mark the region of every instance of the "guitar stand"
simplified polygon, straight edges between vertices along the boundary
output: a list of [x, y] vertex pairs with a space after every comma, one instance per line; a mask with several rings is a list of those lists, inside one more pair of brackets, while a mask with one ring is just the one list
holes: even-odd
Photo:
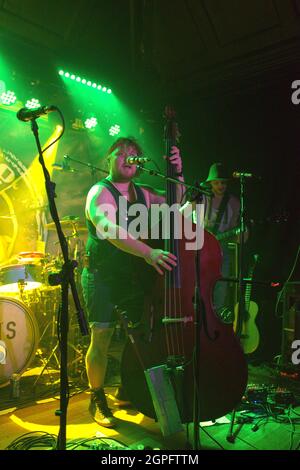
[[233, 430], [235, 422], [236, 412], [236, 407], [233, 411], [232, 409], [231, 417], [230, 426], [228, 433], [226, 437], [227, 442], [234, 444], [236, 440], [236, 438], [240, 432], [243, 426], [246, 421], [243, 422], [243, 421], [240, 422], [238, 428], [237, 428], [234, 433]]
[[234, 443], [235, 441], [235, 434], [233, 432], [234, 423], [236, 414], [236, 409], [234, 409], [231, 413], [230, 428], [228, 433], [226, 437], [226, 440], [230, 443]]

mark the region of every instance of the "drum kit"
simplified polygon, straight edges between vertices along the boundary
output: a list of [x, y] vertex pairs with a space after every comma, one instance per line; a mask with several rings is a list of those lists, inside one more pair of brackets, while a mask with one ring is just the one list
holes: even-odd
[[[54, 256], [38, 252], [23, 251], [13, 258], [11, 263], [0, 266], [0, 388], [9, 384], [12, 376], [17, 375], [21, 376], [30, 365], [37, 354], [42, 357], [43, 371], [54, 356], [59, 367], [59, 360], [56, 353], [58, 348], [57, 337], [57, 313], [60, 305], [61, 295], [61, 287], [49, 285], [48, 278], [49, 274], [56, 273], [61, 270], [63, 262], [61, 255]], [[87, 230], [85, 226], [79, 222], [77, 217], [68, 217], [61, 221], [63, 229], [71, 229], [72, 233], [66, 237], [72, 249], [70, 256], [77, 261], [78, 265], [75, 271], [75, 280], [80, 294], [79, 284], [82, 265], [84, 243], [79, 237], [79, 233]], [[83, 358], [77, 355], [83, 356], [83, 351], [75, 343], [80, 340], [78, 332], [73, 334], [72, 339], [74, 343], [70, 345], [73, 352], [70, 356], [75, 363]], [[55, 230], [55, 223], [50, 223], [45, 226], [49, 230]], [[69, 306], [73, 305], [71, 297]], [[69, 320], [72, 322], [72, 312]], [[77, 330], [77, 325], [72, 329]], [[71, 240], [75, 240], [72, 246]]]

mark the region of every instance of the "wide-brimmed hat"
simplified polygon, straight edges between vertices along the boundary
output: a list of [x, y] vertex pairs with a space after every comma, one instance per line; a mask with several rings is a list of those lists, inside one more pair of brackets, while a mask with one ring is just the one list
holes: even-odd
[[225, 181], [229, 179], [228, 173], [223, 164], [219, 162], [217, 163], [213, 163], [210, 168], [209, 171], [208, 178], [207, 176], [206, 182], [210, 182], [216, 180], [221, 180]]

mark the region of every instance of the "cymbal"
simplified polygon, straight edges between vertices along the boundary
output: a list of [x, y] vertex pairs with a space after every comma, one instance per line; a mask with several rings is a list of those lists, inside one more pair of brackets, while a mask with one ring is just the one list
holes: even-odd
[[18, 260], [21, 262], [36, 262], [40, 261], [45, 258], [45, 253], [36, 251], [36, 252], [31, 251], [33, 252], [25, 251], [27, 252], [20, 252], [17, 256]]
[[[74, 220], [64, 219], [60, 220], [60, 223], [63, 228], [70, 229], [78, 231], [87, 231], [87, 228], [85, 224], [77, 218], [78, 220]], [[55, 224], [54, 222], [50, 222], [52, 223], [45, 224], [45, 228], [47, 228], [49, 230], [55, 230], [56, 228]]]

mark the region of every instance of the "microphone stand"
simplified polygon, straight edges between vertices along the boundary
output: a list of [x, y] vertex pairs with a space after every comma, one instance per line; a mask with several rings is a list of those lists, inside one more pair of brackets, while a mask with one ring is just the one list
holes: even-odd
[[[201, 320], [201, 311], [203, 307], [201, 300], [201, 282], [200, 284], [201, 253], [199, 249], [195, 251], [195, 280], [194, 303], [195, 320], [194, 321], [195, 328], [194, 329], [194, 339], [195, 351], [193, 363], [195, 380], [194, 381], [193, 422], [193, 450], [197, 450], [201, 448], [200, 437], [200, 402], [199, 398], [200, 392], [200, 369], [197, 365], [197, 361], [200, 353], [200, 336], [202, 323]], [[195, 200], [196, 204], [201, 204], [203, 200], [203, 193], [198, 192]], [[196, 223], [201, 222], [196, 219]]]
[[245, 283], [243, 282], [244, 274], [244, 244], [245, 222], [245, 213], [244, 192], [244, 188], [245, 178], [244, 173], [240, 173], [240, 224], [239, 229], [240, 233], [239, 254], [239, 258], [238, 263], [239, 271], [238, 280], [239, 278], [238, 287], [238, 307], [237, 330], [237, 335], [241, 334], [242, 323], [244, 318], [245, 312]]
[[70, 285], [76, 309], [77, 318], [82, 335], [88, 335], [88, 327], [78, 295], [74, 278], [74, 269], [78, 263], [69, 259], [68, 244], [62, 230], [55, 202], [55, 184], [51, 180], [43, 158], [43, 151], [41, 147], [36, 119], [31, 119], [31, 129], [34, 135], [39, 155], [39, 161], [43, 170], [45, 181], [45, 186], [47, 194], [51, 216], [55, 224], [57, 233], [63, 256], [64, 262], [61, 272], [57, 275], [49, 275], [49, 284], [54, 285], [61, 284], [62, 289], [61, 298], [61, 304], [58, 314], [58, 336], [61, 356], [60, 373], [60, 409], [55, 411], [55, 415], [60, 417], [60, 425], [57, 443], [57, 450], [66, 450], [66, 433], [68, 397], [67, 351], [68, 329], [68, 291]]
[[[244, 192], [244, 184], [245, 174], [241, 172], [239, 176], [240, 182], [240, 223], [239, 227], [240, 231], [239, 255], [238, 266], [239, 271], [238, 276], [238, 306], [237, 319], [236, 326], [237, 324], [236, 333], [237, 337], [239, 337], [242, 331], [243, 321], [245, 313], [245, 286], [243, 269], [244, 267], [243, 263], [244, 243], [245, 221], [245, 215]], [[236, 412], [236, 407], [232, 411], [229, 431], [226, 437], [227, 441], [231, 443], [235, 442], [235, 436], [233, 430]]]
[[201, 193], [206, 195], [209, 196], [211, 195], [211, 191], [202, 187], [196, 186], [191, 185], [179, 180], [179, 179], [172, 177], [166, 175], [156, 170], [152, 169], [148, 169], [140, 165], [136, 165], [138, 169], [151, 175], [152, 176], [158, 176], [162, 178], [167, 181], [169, 181], [173, 183], [182, 185], [183, 186], [192, 191], [194, 191], [197, 193]]
[[[199, 385], [200, 380], [199, 367], [197, 367], [197, 360], [200, 353], [200, 335], [202, 322], [201, 321], [201, 313], [202, 307], [201, 296], [200, 271], [200, 265], [201, 261], [200, 250], [196, 248], [195, 253], [195, 279], [194, 302], [194, 311], [195, 315], [194, 320], [194, 344], [195, 346], [193, 363], [194, 373], [193, 408], [193, 450], [197, 450], [201, 448], [199, 431], [200, 427], [199, 423], [200, 417]], [[202, 203], [203, 194], [210, 196], [212, 191], [197, 186], [193, 186], [172, 177], [164, 175], [164, 174], [157, 171], [144, 168], [143, 166], [137, 165], [139, 169], [152, 175], [161, 177], [167, 181], [184, 186], [188, 189], [196, 193], [195, 201], [198, 204]]]
[[65, 160], [67, 161], [71, 161], [86, 167], [91, 171], [91, 175], [93, 180], [94, 180], [94, 177], [97, 171], [99, 171], [106, 174], [108, 174], [110, 173], [106, 170], [102, 168], [97, 167], [89, 163], [87, 163], [69, 156], [70, 155], [64, 155]]

